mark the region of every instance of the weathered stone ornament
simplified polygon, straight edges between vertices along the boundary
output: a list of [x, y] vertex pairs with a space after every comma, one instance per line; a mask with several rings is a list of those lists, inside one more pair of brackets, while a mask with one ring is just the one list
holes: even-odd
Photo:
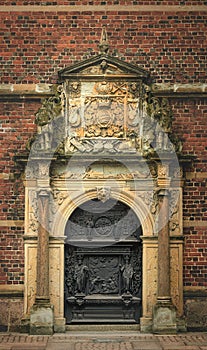
[[[37, 136], [30, 144], [30, 155], [25, 178], [26, 188], [27, 214], [26, 231], [38, 245], [29, 242], [27, 246], [28, 252], [35, 247], [38, 256], [37, 263], [38, 268], [37, 279], [39, 289], [45, 288], [43, 295], [46, 302], [42, 308], [41, 294], [32, 310], [31, 306], [35, 299], [35, 269], [30, 261], [27, 273], [28, 282], [27, 299], [27, 306], [31, 313], [31, 328], [33, 333], [40, 332], [35, 327], [37, 319], [44, 321], [43, 311], [46, 306], [49, 310], [44, 332], [53, 331], [53, 304], [55, 308], [54, 326], [60, 331], [65, 331], [65, 316], [68, 323], [90, 321], [99, 318], [100, 311], [107, 318], [107, 310], [118, 310], [118, 317], [123, 322], [140, 322], [142, 303], [144, 312], [140, 330], [160, 332], [164, 329], [164, 318], [168, 318], [167, 330], [176, 331], [175, 310], [172, 303], [179, 309], [183, 305], [179, 292], [182, 274], [176, 270], [181, 257], [182, 242], [174, 243], [182, 230], [181, 209], [180, 173], [176, 169], [176, 152], [182, 152], [182, 144], [172, 132], [172, 110], [167, 99], [154, 96], [145, 70], [110, 55], [107, 35], [105, 27], [102, 32], [98, 55], [59, 71], [59, 85], [51, 88], [51, 96], [45, 99], [36, 115]], [[169, 258], [170, 244], [173, 245], [173, 267], [169, 271]], [[163, 253], [165, 257], [165, 270], [162, 266], [161, 260]], [[166, 272], [172, 276], [172, 280], [166, 280]], [[63, 314], [63, 298], [65, 303], [65, 314]], [[169, 244], [170, 234], [174, 238]], [[45, 279], [40, 274], [44, 270]], [[142, 284], [142, 274], [146, 282]], [[165, 280], [165, 288], [160, 288]], [[143, 240], [143, 254], [141, 240]], [[161, 278], [160, 271], [164, 271]], [[62, 288], [64, 283], [64, 297]], [[65, 276], [63, 282], [63, 269]]]
[[111, 187], [110, 189], [110, 187], [97, 187], [97, 198], [104, 203], [105, 202], [110, 198]]

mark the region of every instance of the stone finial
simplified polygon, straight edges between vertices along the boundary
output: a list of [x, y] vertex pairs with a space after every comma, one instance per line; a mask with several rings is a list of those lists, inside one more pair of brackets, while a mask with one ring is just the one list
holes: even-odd
[[105, 54], [103, 53], [107, 54], [109, 50], [108, 38], [106, 30], [105, 26], [104, 28], [103, 26], [102, 30], [100, 42], [99, 47], [100, 53]]

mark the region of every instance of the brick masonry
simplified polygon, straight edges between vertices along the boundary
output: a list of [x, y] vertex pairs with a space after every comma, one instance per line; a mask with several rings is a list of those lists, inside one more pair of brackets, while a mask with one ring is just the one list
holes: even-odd
[[[0, 138], [1, 142], [0, 155], [0, 212], [1, 234], [0, 285], [18, 285], [22, 285], [24, 281], [23, 271], [24, 267], [23, 248], [24, 190], [21, 166], [15, 163], [15, 156], [25, 150], [28, 139], [36, 132], [34, 118], [41, 102], [41, 97], [48, 92], [40, 89], [47, 84], [57, 83], [57, 72], [64, 67], [97, 54], [97, 46], [99, 42], [102, 28], [106, 24], [111, 49], [110, 53], [126, 61], [140, 66], [149, 71], [154, 83], [172, 87], [173, 94], [168, 93], [174, 116], [173, 131], [183, 140], [183, 154], [194, 156], [194, 162], [185, 169], [184, 200], [183, 204], [184, 226], [184, 283], [186, 294], [186, 315], [191, 309], [191, 300], [196, 301], [202, 299], [202, 303], [206, 300], [207, 278], [207, 234], [206, 230], [207, 212], [206, 200], [207, 154], [207, 108], [206, 81], [207, 61], [206, 57], [207, 37], [206, 33], [207, 1], [152, 1], [106, 1], [50, 1], [46, 3], [42, 1], [25, 1], [17, 0], [12, 2], [0, 1], [1, 28], [0, 57], [1, 83], [0, 104]], [[176, 86], [183, 85], [182, 96], [176, 97]], [[206, 319], [194, 327], [206, 327]], [[32, 88], [36, 89], [36, 94], [30, 95]]]

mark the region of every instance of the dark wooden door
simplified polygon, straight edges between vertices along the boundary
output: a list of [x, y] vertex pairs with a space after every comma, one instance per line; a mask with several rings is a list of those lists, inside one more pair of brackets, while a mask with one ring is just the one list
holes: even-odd
[[[111, 199], [109, 203], [100, 203], [100, 201], [94, 201], [75, 211], [69, 220], [66, 230], [67, 238], [65, 248], [65, 315], [67, 323], [96, 323], [100, 322], [115, 323], [138, 323], [141, 315], [142, 268], [142, 250], [140, 238], [141, 229], [137, 218], [133, 212], [130, 213], [128, 218], [129, 209], [125, 204], [118, 202], [112, 202]], [[95, 213], [94, 211], [93, 205], [95, 205]]]

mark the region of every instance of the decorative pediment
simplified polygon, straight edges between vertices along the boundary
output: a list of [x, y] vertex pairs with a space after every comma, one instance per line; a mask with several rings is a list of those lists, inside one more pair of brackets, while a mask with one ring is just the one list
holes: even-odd
[[132, 64], [126, 62], [115, 57], [110, 56], [104, 53], [103, 53], [91, 58], [78, 63], [69, 67], [64, 68], [63, 70], [59, 71], [59, 76], [61, 80], [70, 79], [80, 79], [81, 77], [87, 79], [101, 79], [99, 78], [110, 79], [130, 78], [139, 79], [146, 81], [149, 77], [149, 73], [145, 70]]
[[38, 135], [32, 149], [37, 152], [55, 152], [63, 155], [82, 154], [117, 154], [136, 154], [147, 157], [153, 156], [159, 151], [166, 152], [181, 151], [181, 144], [172, 133], [172, 112], [167, 99], [154, 97], [149, 84], [149, 74], [144, 69], [108, 55], [108, 41], [104, 30], [102, 36], [99, 55], [65, 68], [58, 73], [62, 83], [52, 87], [53, 96], [43, 101], [42, 106], [36, 115], [36, 122], [38, 126]]

